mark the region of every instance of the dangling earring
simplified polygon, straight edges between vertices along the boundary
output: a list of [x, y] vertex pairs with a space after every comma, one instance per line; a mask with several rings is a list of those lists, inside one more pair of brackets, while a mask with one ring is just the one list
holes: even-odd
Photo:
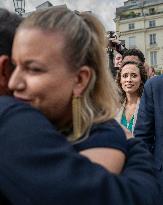
[[77, 139], [81, 137], [81, 96], [73, 96], [72, 102], [72, 106], [73, 122], [73, 130], [74, 138]]

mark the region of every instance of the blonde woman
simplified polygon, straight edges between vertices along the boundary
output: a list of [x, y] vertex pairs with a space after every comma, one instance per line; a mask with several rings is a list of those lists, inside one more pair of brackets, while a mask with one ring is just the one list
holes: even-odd
[[89, 158], [90, 160], [103, 166], [107, 169], [115, 173], [121, 173], [126, 156], [127, 142], [124, 132], [115, 120], [113, 120], [118, 104], [117, 89], [114, 81], [107, 67], [106, 46], [105, 31], [103, 26], [96, 17], [91, 14], [86, 12], [82, 13], [74, 12], [68, 9], [62, 8], [51, 8], [51, 9], [35, 12], [30, 16], [25, 19], [18, 29], [14, 40], [12, 57], [15, 68], [9, 83], [9, 87], [16, 98], [29, 104], [42, 111], [46, 116], [69, 141], [73, 144], [75, 149], [83, 155]]

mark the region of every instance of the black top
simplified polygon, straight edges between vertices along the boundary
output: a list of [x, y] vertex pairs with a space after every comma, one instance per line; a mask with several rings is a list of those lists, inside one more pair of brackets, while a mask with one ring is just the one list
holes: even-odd
[[96, 124], [95, 123], [91, 129], [88, 137], [84, 137], [73, 145], [74, 147], [78, 152], [87, 149], [99, 147], [120, 149], [118, 150], [120, 150], [126, 154], [127, 152], [127, 140], [124, 132], [116, 120], [113, 119], [104, 123]]

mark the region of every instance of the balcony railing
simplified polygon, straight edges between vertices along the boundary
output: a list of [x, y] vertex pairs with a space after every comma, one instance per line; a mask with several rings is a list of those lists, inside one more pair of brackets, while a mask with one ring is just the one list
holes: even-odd
[[158, 45], [157, 43], [149, 43], [149, 47], [151, 48], [155, 48], [159, 46]]
[[123, 13], [119, 15], [118, 15], [115, 17], [119, 17], [121, 21], [122, 20], [134, 18], [146, 16], [154, 15], [163, 14], [163, 11], [158, 11], [160, 12], [146, 13], [138, 13], [132, 12], [128, 14], [123, 14]]

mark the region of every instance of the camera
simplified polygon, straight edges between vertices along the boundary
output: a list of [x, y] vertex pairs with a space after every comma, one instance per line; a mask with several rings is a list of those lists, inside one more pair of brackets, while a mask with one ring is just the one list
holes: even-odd
[[108, 32], [107, 33], [107, 37], [109, 38], [113, 38], [117, 39], [117, 36], [115, 32], [114, 31], [110, 31]]
[[124, 48], [125, 46], [125, 41], [123, 40], [118, 40], [117, 34], [113, 31], [109, 31], [107, 32], [108, 44], [108, 49], [112, 49], [118, 51], [116, 52], [120, 52], [123, 46]]

